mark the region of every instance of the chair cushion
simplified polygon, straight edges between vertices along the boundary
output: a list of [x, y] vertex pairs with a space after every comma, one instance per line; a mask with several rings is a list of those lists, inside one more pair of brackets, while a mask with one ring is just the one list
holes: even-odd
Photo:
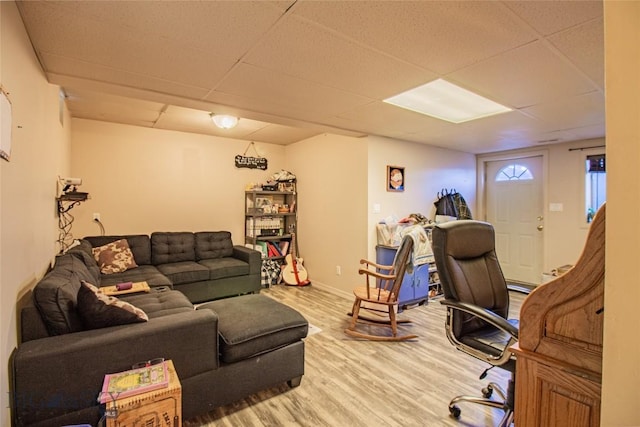
[[152, 264], [156, 265], [187, 261], [195, 261], [195, 252], [194, 245], [195, 241], [194, 234], [190, 232], [155, 232], [151, 234], [151, 256]]
[[226, 363], [231, 363], [259, 355], [300, 340], [306, 336], [308, 331], [308, 322], [300, 313], [293, 309], [268, 297], [257, 294], [252, 294], [218, 300], [201, 305], [197, 309], [210, 309], [217, 313], [220, 345], [221, 360]]
[[226, 231], [220, 231], [216, 232], [195, 232], [195, 253], [197, 261], [207, 259], [219, 258], [232, 256], [233, 252], [233, 245], [230, 232]]

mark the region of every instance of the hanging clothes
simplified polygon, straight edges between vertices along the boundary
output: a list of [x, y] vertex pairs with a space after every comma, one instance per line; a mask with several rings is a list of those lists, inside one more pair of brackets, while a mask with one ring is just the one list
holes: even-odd
[[434, 204], [436, 208], [436, 215], [440, 215], [452, 217], [459, 219], [472, 219], [471, 211], [462, 195], [454, 189], [449, 190], [443, 189], [437, 195], [438, 198]]

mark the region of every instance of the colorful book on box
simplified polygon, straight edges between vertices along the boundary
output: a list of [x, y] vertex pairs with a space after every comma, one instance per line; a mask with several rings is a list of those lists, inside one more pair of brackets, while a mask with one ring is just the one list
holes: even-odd
[[98, 403], [104, 403], [155, 390], [168, 387], [169, 383], [169, 373], [165, 362], [158, 364], [126, 371], [105, 375], [103, 386], [98, 398]]

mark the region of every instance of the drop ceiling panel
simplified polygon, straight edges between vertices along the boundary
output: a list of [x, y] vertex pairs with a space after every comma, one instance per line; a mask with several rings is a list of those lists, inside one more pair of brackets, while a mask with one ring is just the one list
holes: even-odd
[[602, 20], [596, 20], [588, 23], [554, 35], [549, 38], [550, 42], [584, 73], [602, 90], [604, 90], [604, 26]]
[[218, 91], [261, 101], [274, 102], [282, 106], [295, 115], [296, 111], [301, 110], [313, 112], [322, 115], [334, 115], [359, 105], [371, 102], [370, 99], [350, 93], [304, 80], [276, 71], [241, 63], [234, 71], [218, 88]]
[[521, 17], [538, 32], [544, 35], [549, 35], [557, 32], [595, 19], [602, 18], [603, 10], [602, 2], [598, 1], [588, 1], [584, 2], [576, 1], [509, 1], [504, 4]]
[[437, 74], [396, 59], [390, 56], [357, 44], [323, 27], [317, 26], [299, 18], [292, 17], [279, 23], [269, 35], [262, 40], [244, 61], [251, 64], [285, 73], [301, 79], [316, 82], [346, 91], [377, 99], [383, 99], [437, 78]]
[[[21, 1], [17, 3], [29, 36], [51, 83], [62, 85], [70, 95], [79, 90], [136, 97], [157, 102], [151, 105], [90, 94], [67, 100], [72, 117], [83, 117], [209, 134], [208, 110], [270, 123], [252, 125], [248, 119], [226, 136], [281, 143], [323, 131], [353, 136], [372, 134], [449, 147], [476, 153], [533, 143], [544, 137], [560, 139], [604, 137], [602, 2], [420, 1], [369, 2], [285, 1], [150, 2]], [[456, 126], [379, 102], [382, 98], [426, 82], [440, 76], [521, 111]], [[200, 122], [186, 112], [171, 107], [188, 107], [199, 110]]]
[[270, 123], [244, 118], [240, 119], [237, 126], [231, 129], [220, 129], [213, 124], [209, 112], [189, 108], [169, 106], [160, 117], [154, 127], [160, 129], [173, 130], [247, 140], [251, 140], [279, 144], [289, 144], [317, 134], [317, 132], [285, 126], [275, 125]]
[[525, 112], [542, 120], [557, 129], [568, 129], [600, 124], [604, 124], [604, 95], [599, 92], [594, 92], [574, 97], [561, 99], [541, 105], [534, 106], [524, 109]]
[[364, 125], [364, 129], [376, 129], [380, 131], [384, 130], [388, 132], [412, 133], [427, 130], [433, 131], [454, 126], [452, 123], [430, 117], [425, 115], [401, 108], [382, 102], [374, 102], [369, 104], [358, 107], [339, 115], [340, 118], [345, 120], [345, 125], [349, 121], [355, 121]]
[[197, 49], [220, 52], [221, 48], [238, 56], [248, 50], [279, 18], [293, 1], [274, 2], [256, 1], [218, 1], [190, 2], [187, 8], [183, 2], [169, 1], [165, 2], [131, 1], [119, 2], [103, 1], [101, 2], [70, 2], [64, 6], [66, 11], [80, 17], [98, 20], [119, 31], [126, 31], [142, 37], [158, 40], [172, 40]]
[[474, 91], [493, 100], [513, 108], [522, 108], [562, 97], [590, 92], [596, 89], [595, 85], [589, 80], [576, 73], [574, 68], [550, 49], [543, 42], [536, 42], [494, 57], [449, 75], [453, 82], [461, 84], [464, 88]]
[[320, 133], [312, 130], [283, 126], [272, 124], [262, 128], [251, 134], [247, 135], [247, 139], [269, 143], [283, 145], [287, 145], [293, 143], [318, 135]]
[[[47, 63], [52, 65], [56, 70], [55, 74], [67, 76], [79, 77], [97, 82], [107, 82], [122, 86], [149, 90], [160, 93], [179, 96], [187, 98], [198, 99], [204, 97], [209, 91], [208, 89], [185, 85], [156, 78], [132, 73], [123, 70], [119, 70], [104, 66], [88, 63], [81, 61], [46, 54], [42, 56]], [[55, 76], [49, 73], [49, 80], [53, 83], [57, 82]]]
[[535, 34], [528, 28], [521, 25], [511, 12], [500, 3], [491, 1], [467, 2], [427, 1], [419, 2], [368, 2], [364, 5], [360, 2], [311, 2], [298, 2], [293, 10], [295, 14], [306, 17], [357, 41], [437, 73], [445, 74], [534, 40]]
[[112, 122], [123, 122], [128, 124], [145, 123], [146, 126], [152, 126], [159, 116], [164, 106], [162, 104], [110, 95], [79, 91], [67, 91], [66, 96], [67, 107], [74, 112], [74, 117], [84, 118], [98, 120], [104, 120]]

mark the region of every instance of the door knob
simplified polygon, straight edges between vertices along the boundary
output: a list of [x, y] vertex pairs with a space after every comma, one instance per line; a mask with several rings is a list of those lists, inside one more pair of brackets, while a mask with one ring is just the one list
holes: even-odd
[[537, 228], [538, 231], [542, 231], [544, 227], [543, 225], [538, 225]]
[[542, 221], [543, 220], [543, 216], [538, 216], [537, 219], [538, 221]]

